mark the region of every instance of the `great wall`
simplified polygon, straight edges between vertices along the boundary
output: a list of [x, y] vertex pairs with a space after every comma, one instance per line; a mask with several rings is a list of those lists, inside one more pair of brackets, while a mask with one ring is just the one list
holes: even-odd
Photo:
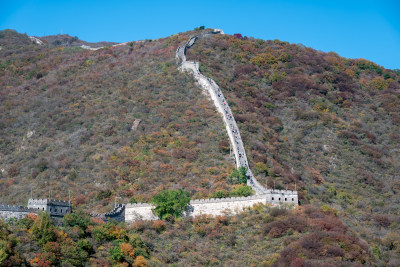
[[[249, 166], [246, 154], [240, 132], [230, 108], [221, 90], [214, 80], [201, 74], [199, 68], [199, 62], [189, 61], [186, 60], [186, 51], [194, 45], [197, 39], [216, 34], [224, 34], [222, 30], [216, 29], [212, 31], [199, 34], [192, 37], [184, 44], [178, 47], [176, 51], [176, 58], [178, 62], [179, 68], [182, 72], [190, 72], [194, 77], [199, 86], [210, 96], [217, 110], [222, 116], [233, 151], [237, 168], [244, 167], [247, 169], [247, 183], [257, 193], [253, 196], [245, 197], [191, 200], [183, 216], [190, 216], [209, 215], [213, 216], [222, 215], [231, 215], [236, 214], [257, 204], [264, 204], [274, 206], [280, 205], [291, 206], [298, 206], [298, 196], [297, 191], [268, 189], [262, 186], [254, 176]], [[0, 205], [0, 216], [7, 220], [11, 218], [22, 218], [31, 213], [36, 213], [39, 211], [44, 211], [49, 213], [51, 217], [61, 218], [66, 214], [72, 212], [71, 202], [45, 199], [34, 199], [30, 198], [28, 202], [28, 207], [4, 205]], [[147, 203], [137, 203], [133, 204], [122, 204], [116, 205], [112, 211], [104, 214], [90, 214], [94, 217], [99, 217], [106, 221], [112, 219], [121, 222], [133, 222], [139, 220], [155, 220], [159, 219], [153, 213], [154, 205]], [[41, 45], [36, 39], [31, 39], [38, 44]], [[127, 43], [123, 43], [113, 46], [123, 45]], [[101, 48], [91, 49], [96, 50]], [[81, 48], [90, 49], [85, 47]]]

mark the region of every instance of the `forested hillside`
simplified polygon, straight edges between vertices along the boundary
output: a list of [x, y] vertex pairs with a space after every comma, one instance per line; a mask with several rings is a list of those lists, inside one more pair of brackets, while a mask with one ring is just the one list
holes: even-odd
[[[200, 61], [200, 71], [217, 82], [224, 94], [238, 123], [252, 171], [263, 185], [299, 190], [300, 208], [289, 212], [260, 206], [238, 216], [228, 217], [187, 219], [168, 222], [139, 222], [129, 226], [117, 226], [80, 218], [70, 219], [64, 228], [58, 228], [51, 242], [62, 244], [61, 252], [32, 236], [32, 227], [40, 219], [34, 218], [0, 228], [3, 239], [12, 244], [6, 258], [24, 261], [47, 259], [46, 253], [56, 253], [55, 265], [68, 260], [72, 247], [85, 256], [74, 255], [77, 260], [105, 264], [128, 262], [133, 265], [135, 257], [126, 248], [138, 249], [151, 265], [219, 265], [229, 262], [233, 265], [290, 266], [356, 266], [360, 264], [400, 266], [400, 88], [400, 74], [363, 59], [346, 59], [334, 53], [325, 53], [306, 47], [277, 40], [267, 41], [235, 35], [214, 35], [199, 39], [187, 53], [188, 60]], [[222, 120], [209, 99], [194, 82], [191, 76], [178, 71], [175, 60], [175, 49], [201, 29], [159, 39], [131, 42], [125, 45], [90, 51], [72, 45], [83, 41], [64, 36], [42, 38], [46, 45], [35, 44], [27, 36], [11, 30], [0, 31], [0, 202], [7, 204], [24, 204], [32, 190], [34, 197], [52, 197], [66, 200], [70, 190], [74, 207], [99, 212], [109, 210], [116, 196], [121, 197], [120, 202], [148, 201], [161, 190], [182, 188], [188, 191], [193, 199], [226, 194], [237, 189], [229, 177], [236, 167], [229, 155], [229, 144]], [[21, 239], [31, 242], [36, 254], [26, 251]], [[11, 232], [18, 232], [21, 240], [14, 240]], [[88, 239], [93, 246], [85, 246]]]

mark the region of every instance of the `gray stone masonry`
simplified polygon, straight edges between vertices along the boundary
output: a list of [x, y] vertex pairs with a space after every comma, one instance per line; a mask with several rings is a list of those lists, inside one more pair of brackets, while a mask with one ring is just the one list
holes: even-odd
[[[187, 210], [184, 215], [187, 216], [193, 217], [201, 215], [209, 215], [213, 216], [224, 215], [231, 215], [239, 213], [244, 210], [252, 207], [258, 204], [263, 204], [273, 206], [293, 207], [298, 205], [298, 198], [297, 191], [285, 190], [270, 190], [268, 193], [264, 194], [255, 195], [247, 197], [217, 198], [191, 200]], [[152, 211], [155, 207], [154, 205], [147, 203], [138, 203], [134, 204], [127, 204], [125, 208], [125, 222], [132, 222], [140, 220], [156, 220], [159, 218], [154, 215]]]
[[7, 220], [11, 218], [15, 218], [19, 219], [23, 218], [30, 213], [37, 213], [40, 211], [44, 211], [50, 214], [51, 217], [56, 217], [61, 218], [66, 214], [72, 212], [71, 203], [68, 201], [64, 201], [48, 199], [28, 199], [28, 207], [8, 205], [0, 205], [0, 215], [3, 219]]
[[28, 202], [28, 208], [45, 211], [51, 215], [49, 216], [58, 217], [62, 217], [66, 214], [72, 212], [72, 207], [70, 202], [68, 201], [63, 201], [51, 199], [29, 199]]

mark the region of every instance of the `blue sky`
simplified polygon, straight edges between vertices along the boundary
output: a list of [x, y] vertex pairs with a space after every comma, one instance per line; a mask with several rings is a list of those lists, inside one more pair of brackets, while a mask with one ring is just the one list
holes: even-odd
[[121, 42], [145, 39], [154, 39], [189, 30], [201, 25], [214, 28], [220, 28], [229, 34], [239, 33], [261, 39], [277, 39], [294, 43], [300, 43], [321, 51], [333, 51], [344, 57], [353, 58], [365, 58], [385, 67], [393, 69], [400, 68], [400, 1], [395, 0], [333, 1], [324, 0], [282, 1], [251, 0], [241, 1], [211, 1], [207, 0], [197, 1], [161, 1], [157, 0], [127, 1], [109, 1], [98, 0], [94, 1], [30, 0], [0, 0], [0, 29], [10, 28], [29, 35], [38, 36], [66, 33], [86, 41], [110, 41]]

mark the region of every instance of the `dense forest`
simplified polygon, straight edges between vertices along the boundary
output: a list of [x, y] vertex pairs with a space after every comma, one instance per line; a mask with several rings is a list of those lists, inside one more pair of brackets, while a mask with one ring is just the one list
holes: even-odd
[[[363, 59], [346, 59], [332, 52], [325, 53], [300, 45], [275, 40], [267, 41], [235, 35], [214, 35], [200, 40], [186, 54], [189, 60], [200, 61], [200, 72], [216, 81], [223, 91], [238, 123], [251, 167], [258, 180], [265, 185], [299, 190], [300, 206], [292, 211], [273, 209], [261, 205], [236, 216], [190, 218], [118, 225], [91, 219], [83, 211], [68, 216], [54, 225], [44, 214], [0, 224], [0, 263], [6, 266], [28, 264], [40, 266], [61, 265], [119, 265], [130, 266], [160, 265], [314, 266], [400, 265], [400, 197], [400, 76], [398, 71], [389, 70]], [[239, 190], [230, 177], [236, 167], [229, 153], [229, 144], [222, 120], [209, 99], [198, 87], [191, 76], [178, 71], [175, 60], [175, 49], [200, 29], [165, 38], [132, 42], [125, 45], [90, 51], [79, 47], [83, 42], [76, 37], [58, 36], [42, 38], [46, 45], [36, 45], [26, 35], [10, 30], [0, 31], [0, 203], [24, 205], [32, 189], [34, 197], [47, 197], [51, 190], [53, 198], [66, 199], [71, 191], [74, 210], [109, 211], [115, 197], [120, 196], [122, 203], [148, 201], [164, 189], [186, 189], [192, 199], [233, 195]]]

